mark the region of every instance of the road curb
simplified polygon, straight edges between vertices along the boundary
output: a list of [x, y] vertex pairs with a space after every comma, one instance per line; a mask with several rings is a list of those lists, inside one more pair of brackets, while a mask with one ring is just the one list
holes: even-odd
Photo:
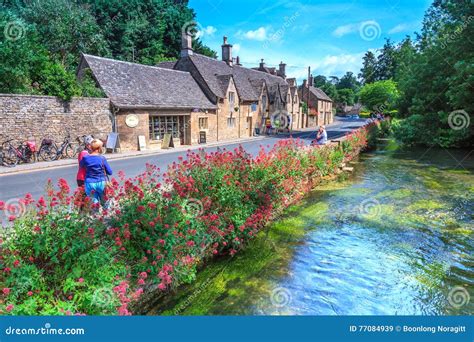
[[[233, 140], [211, 143], [203, 145], [196, 145], [186, 146], [186, 148], [168, 149], [162, 150], [164, 149], [151, 150], [143, 151], [139, 153], [122, 155], [120, 154], [113, 154], [105, 155], [109, 161], [129, 159], [155, 155], [156, 156], [191, 150], [198, 150], [204, 148], [233, 144], [244, 143], [254, 141], [261, 141], [272, 136], [261, 136], [244, 139]], [[0, 177], [14, 174], [18, 174], [38, 171], [46, 169], [53, 169], [74, 166], [72, 165], [77, 165], [77, 160], [73, 159], [66, 160], [62, 160], [56, 164], [52, 164], [53, 162], [43, 162], [46, 163], [41, 165], [31, 164], [27, 164], [33, 166], [30, 168], [20, 169], [16, 167], [11, 168], [1, 167], [0, 172]]]

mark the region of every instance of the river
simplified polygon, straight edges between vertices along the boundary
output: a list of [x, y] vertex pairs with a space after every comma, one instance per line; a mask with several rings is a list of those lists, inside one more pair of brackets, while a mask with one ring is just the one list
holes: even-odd
[[390, 143], [374, 152], [364, 154], [352, 164], [355, 172], [338, 180], [321, 185], [301, 203], [288, 209], [283, 216], [251, 242], [247, 249], [232, 258], [225, 257], [212, 262], [198, 274], [196, 281], [179, 289], [159, 302], [149, 314], [220, 315], [444, 315], [474, 314], [474, 154], [464, 150], [420, 149], [402, 150]]

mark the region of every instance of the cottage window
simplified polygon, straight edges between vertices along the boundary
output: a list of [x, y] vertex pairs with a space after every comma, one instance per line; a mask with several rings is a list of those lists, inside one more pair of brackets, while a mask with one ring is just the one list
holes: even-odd
[[206, 117], [201, 117], [203, 118], [199, 118], [199, 129], [201, 130], [208, 129], [208, 118]]
[[262, 97], [262, 112], [266, 112], [267, 98], [264, 94]]
[[227, 127], [230, 128], [234, 128], [235, 126], [235, 118], [233, 117], [228, 117], [227, 120]]
[[176, 139], [180, 137], [180, 129], [179, 120], [178, 116], [150, 116], [149, 121], [149, 132], [151, 140], [161, 140], [164, 138], [164, 134], [168, 133], [172, 134], [172, 137]]
[[234, 110], [235, 106], [234, 107], [235, 101], [235, 93], [230, 91], [228, 94], [229, 104], [229, 110], [231, 114]]

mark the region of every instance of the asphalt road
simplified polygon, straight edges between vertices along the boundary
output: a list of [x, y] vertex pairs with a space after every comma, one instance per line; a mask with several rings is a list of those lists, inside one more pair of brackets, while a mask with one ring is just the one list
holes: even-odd
[[[55, 185], [60, 177], [67, 180], [72, 187], [75, 186], [75, 178], [77, 170], [77, 166], [66, 166], [19, 173], [15, 174], [0, 175], [0, 200], [6, 201], [24, 197], [29, 192], [35, 200], [45, 193], [45, 186], [48, 179], [52, 179]], [[187, 151], [178, 151], [174, 153], [156, 155], [149, 155], [109, 161], [115, 175], [122, 169], [128, 177], [132, 177], [142, 173], [145, 169], [145, 163], [151, 163], [157, 165], [161, 170], [165, 171], [170, 163], [177, 161], [179, 156], [185, 156]], [[289, 137], [289, 134], [281, 134], [276, 136], [269, 136], [262, 140], [237, 143], [219, 146], [221, 149], [225, 148], [229, 150], [242, 145], [247, 152], [255, 156], [259, 151], [262, 146], [268, 149], [278, 141]], [[333, 139], [342, 136], [351, 131], [364, 124], [365, 119], [354, 119], [338, 118], [334, 124], [327, 126], [328, 139]], [[301, 139], [308, 144], [315, 138], [315, 131], [304, 131], [302, 132], [293, 132], [292, 137]], [[216, 151], [218, 147], [203, 148], [208, 152]]]

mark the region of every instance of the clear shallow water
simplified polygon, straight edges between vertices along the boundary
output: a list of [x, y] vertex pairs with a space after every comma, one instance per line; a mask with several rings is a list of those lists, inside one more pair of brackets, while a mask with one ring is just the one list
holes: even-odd
[[[177, 295], [169, 297], [154, 309], [152, 313], [176, 314], [178, 306], [180, 314], [250, 314], [331, 315], [401, 315], [474, 314], [474, 155], [468, 156], [469, 151], [415, 150], [404, 152], [387, 149], [365, 155], [354, 165], [356, 171], [347, 180], [328, 184], [317, 189], [305, 202], [275, 224], [285, 229], [303, 232], [286, 241], [258, 241], [235, 260], [214, 262], [200, 275], [196, 284], [180, 289]], [[259, 263], [263, 264], [252, 271], [245, 269]]]

